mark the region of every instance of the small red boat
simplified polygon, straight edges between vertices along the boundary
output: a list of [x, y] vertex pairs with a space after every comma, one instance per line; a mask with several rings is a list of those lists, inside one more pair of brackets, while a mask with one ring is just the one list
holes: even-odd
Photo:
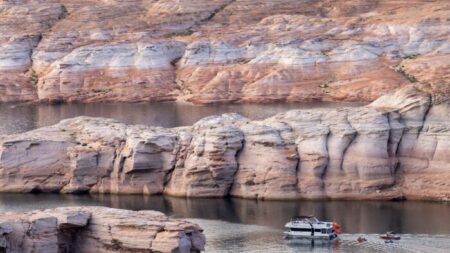
[[388, 232], [385, 234], [380, 235], [380, 239], [387, 240], [400, 240], [401, 238], [401, 237], [396, 235], [392, 232]]

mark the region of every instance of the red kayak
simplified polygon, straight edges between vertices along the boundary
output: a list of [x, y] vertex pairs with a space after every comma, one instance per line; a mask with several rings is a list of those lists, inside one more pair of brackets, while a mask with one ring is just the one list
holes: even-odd
[[381, 235], [380, 236], [381, 239], [386, 240], [400, 240], [401, 238], [401, 237], [396, 235], [391, 232], [388, 232], [388, 233]]

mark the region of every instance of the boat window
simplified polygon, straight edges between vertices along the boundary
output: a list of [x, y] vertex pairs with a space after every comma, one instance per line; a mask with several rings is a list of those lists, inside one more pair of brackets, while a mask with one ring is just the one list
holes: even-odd
[[325, 235], [327, 230], [326, 229], [322, 229], [321, 233], [322, 231], [323, 235], [324, 233]]
[[305, 228], [292, 228], [289, 230], [293, 231], [306, 232], [311, 232], [311, 229]]
[[321, 232], [321, 229], [314, 229], [315, 232]]

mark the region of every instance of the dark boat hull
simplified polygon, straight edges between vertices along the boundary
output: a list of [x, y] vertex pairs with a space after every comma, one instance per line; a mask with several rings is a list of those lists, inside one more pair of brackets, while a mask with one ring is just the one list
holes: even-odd
[[381, 238], [379, 239], [388, 240], [399, 240], [402, 238], [399, 236], [388, 236], [383, 235], [379, 237]]

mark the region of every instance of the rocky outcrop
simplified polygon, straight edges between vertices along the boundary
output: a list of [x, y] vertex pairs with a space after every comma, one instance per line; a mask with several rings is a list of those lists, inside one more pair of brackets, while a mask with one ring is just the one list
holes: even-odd
[[162, 213], [154, 211], [133, 211], [99, 207], [65, 207], [53, 209], [36, 211], [24, 213], [0, 213], [0, 251], [10, 253], [24, 253], [28, 252], [43, 253], [88, 252], [153, 252], [182, 253], [199, 252], [204, 250], [205, 238], [199, 226], [182, 220], [170, 219]]
[[230, 196], [264, 199], [321, 198], [411, 198], [444, 199], [450, 197], [449, 187], [450, 161], [447, 155], [450, 142], [450, 126], [447, 119], [450, 115], [450, 102], [435, 102], [429, 94], [411, 86], [382, 97], [368, 106], [332, 109], [295, 110], [286, 112], [261, 121], [252, 121], [237, 114], [226, 114], [204, 118], [192, 126], [169, 129], [138, 125], [126, 125], [110, 119], [82, 117], [62, 121], [56, 125], [20, 134], [0, 137], [0, 192], [32, 192], [37, 191], [74, 193], [89, 192], [102, 193], [167, 194], [179, 196], [214, 197]]
[[370, 101], [412, 82], [426, 83], [429, 91], [444, 90], [449, 95], [447, 78], [440, 78], [449, 74], [449, 5], [441, 1], [394, 1], [384, 0], [364, 1], [228, 0], [157, 1], [127, 0], [48, 0], [5, 0], [0, 2], [0, 101], [47, 101], [51, 102], [72, 101], [152, 101], [185, 100], [200, 103], [235, 101], [257, 102], [323, 100]]
[[36, 85], [38, 78], [37, 74], [32, 70], [32, 54], [42, 38], [42, 34], [58, 20], [62, 15], [64, 8], [58, 1], [46, 1], [49, 3], [40, 3], [40, 1], [0, 1], [0, 8], [0, 95], [0, 102], [19, 101], [26, 101], [38, 99]]

